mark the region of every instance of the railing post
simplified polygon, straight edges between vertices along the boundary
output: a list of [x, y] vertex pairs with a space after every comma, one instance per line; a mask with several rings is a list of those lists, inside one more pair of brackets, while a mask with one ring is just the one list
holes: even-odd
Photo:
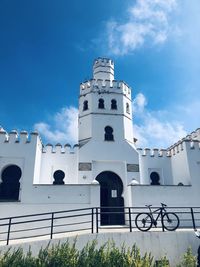
[[131, 208], [129, 206], [128, 210], [129, 216], [129, 224], [130, 232], [132, 232], [132, 226], [131, 213]]
[[94, 229], [94, 217], [93, 219], [94, 215], [94, 209], [92, 207], [92, 211], [91, 216], [92, 216], [91, 221], [92, 225], [91, 226], [91, 231], [93, 235]]
[[98, 208], [96, 208], [96, 233], [98, 233]]
[[193, 208], [191, 208], [192, 221], [193, 225], [193, 229], [196, 230], [196, 228], [194, 216]]
[[10, 236], [11, 222], [12, 218], [9, 218], [8, 230], [7, 235], [7, 243], [6, 243], [8, 246], [9, 242]]
[[54, 238], [53, 237], [53, 233], [54, 219], [54, 213], [52, 213], [51, 220], [51, 228], [50, 239]]
[[163, 220], [163, 209], [161, 207], [161, 220], [162, 230], [164, 233], [165, 230]]

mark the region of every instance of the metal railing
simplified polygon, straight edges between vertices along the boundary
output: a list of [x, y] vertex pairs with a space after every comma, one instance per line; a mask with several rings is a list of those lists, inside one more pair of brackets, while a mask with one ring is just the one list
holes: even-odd
[[[34, 240], [47, 238], [50, 239], [67, 235], [70, 233], [79, 232], [99, 233], [105, 231], [105, 229], [120, 229], [126, 231], [132, 232], [137, 229], [135, 222], [136, 217], [140, 212], [148, 213], [149, 211], [147, 207], [93, 207], [91, 208], [77, 209], [71, 210], [51, 212], [3, 218], [0, 218], [0, 245], [8, 245], [11, 241], [15, 242], [21, 240], [34, 239]], [[178, 229], [196, 229], [200, 227], [200, 207], [167, 207], [167, 212], [173, 212], [178, 216], [180, 223]], [[157, 223], [157, 229], [160, 231], [165, 231], [163, 225], [162, 218], [160, 218]], [[161, 207], [151, 207], [153, 210]]]

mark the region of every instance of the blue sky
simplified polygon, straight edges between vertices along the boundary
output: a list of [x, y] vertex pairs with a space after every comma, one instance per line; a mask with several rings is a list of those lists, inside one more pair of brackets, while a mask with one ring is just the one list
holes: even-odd
[[8, 132], [13, 129], [30, 131], [37, 129], [40, 133], [44, 142], [76, 143], [77, 133], [77, 113], [79, 86], [80, 82], [92, 76], [92, 64], [95, 57], [104, 56], [112, 58], [115, 62], [115, 78], [125, 80], [132, 88], [134, 114], [134, 132], [139, 141], [138, 145], [149, 147], [166, 147], [200, 126], [200, 0], [112, 0], [108, 1], [82, 0], [67, 1], [63, 0], [0, 0], [0, 88], [1, 92], [0, 103], [0, 124]]

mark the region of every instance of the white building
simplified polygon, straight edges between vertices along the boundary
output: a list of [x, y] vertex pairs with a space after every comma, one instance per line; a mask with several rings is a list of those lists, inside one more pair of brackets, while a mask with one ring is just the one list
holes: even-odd
[[[143, 206], [147, 204], [159, 205], [163, 202], [171, 206], [198, 206], [200, 202], [200, 128], [167, 149], [144, 149], [136, 148], [132, 124], [131, 88], [123, 81], [114, 80], [114, 64], [112, 60], [104, 58], [99, 58], [94, 61], [93, 70], [93, 79], [80, 84], [79, 111], [79, 143], [72, 148], [68, 144], [64, 146], [58, 144], [54, 147], [49, 144], [44, 146], [38, 134], [34, 132], [29, 135], [24, 131], [18, 134], [15, 130], [8, 134], [2, 127], [0, 133], [0, 205], [1, 217], [67, 209], [100, 206], [112, 207], [137, 206]], [[124, 224], [124, 219], [123, 215], [118, 216], [111, 215], [101, 218], [103, 224]]]

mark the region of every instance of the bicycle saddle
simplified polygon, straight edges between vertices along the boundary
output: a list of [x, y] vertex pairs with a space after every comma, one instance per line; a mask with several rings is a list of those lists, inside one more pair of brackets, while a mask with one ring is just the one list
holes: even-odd
[[144, 205], [147, 207], [151, 207], [153, 205]]
[[164, 207], [167, 207], [167, 205], [163, 203], [160, 204]]

